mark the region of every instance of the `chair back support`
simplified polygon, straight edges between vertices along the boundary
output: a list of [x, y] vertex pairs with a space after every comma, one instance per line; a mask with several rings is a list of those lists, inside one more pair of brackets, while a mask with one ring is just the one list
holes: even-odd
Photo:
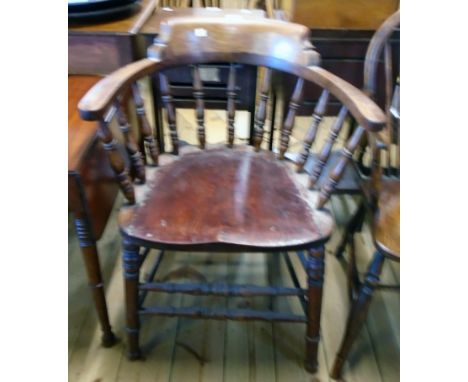
[[[353, 160], [353, 152], [359, 154], [357, 161], [362, 164], [365, 147], [370, 143], [372, 162], [371, 166], [374, 170], [383, 167], [387, 176], [391, 172], [396, 175], [399, 174], [399, 75], [393, 72], [390, 39], [395, 31], [399, 28], [400, 20], [400, 11], [398, 10], [385, 21], [372, 38], [367, 51], [364, 66], [364, 92], [374, 100], [377, 94], [379, 66], [383, 59], [384, 69], [385, 103], [384, 101], [386, 116], [385, 129], [376, 133], [366, 129], [361, 124], [356, 127], [343, 150], [337, 163], [333, 169], [328, 175], [328, 179], [320, 191], [322, 200], [327, 200], [330, 196], [344, 172], [345, 167]], [[332, 128], [329, 139], [320, 155], [320, 159], [316, 166], [323, 169], [323, 161], [329, 151], [327, 147], [329, 141], [335, 138], [335, 128]], [[387, 155], [382, 164], [380, 156], [389, 152], [379, 150], [384, 147], [389, 148], [393, 151], [391, 156]], [[319, 119], [323, 109], [319, 102], [314, 113], [318, 115], [314, 120]], [[306, 138], [305, 149], [310, 150], [310, 145]], [[361, 148], [361, 153], [357, 152], [356, 148]], [[378, 177], [373, 170], [373, 178]], [[340, 119], [340, 114], [337, 119], [337, 124]], [[300, 159], [304, 160], [305, 153]], [[389, 166], [393, 167], [391, 171]], [[311, 178], [315, 178], [313, 174]]]
[[[79, 107], [82, 118], [90, 120], [100, 120], [100, 135], [124, 193], [130, 203], [135, 203], [134, 190], [123, 159], [118, 156], [108, 124], [113, 115], [117, 114], [122, 126], [127, 124], [118, 101], [125, 90], [131, 88], [138, 108], [140, 129], [147, 142], [145, 154], [146, 163], [158, 165], [156, 145], [151, 134], [147, 134], [147, 120], [135, 80], [150, 74], [159, 73], [161, 92], [172, 143], [172, 153], [178, 155], [180, 148], [175, 113], [169, 84], [162, 70], [183, 65], [193, 65], [193, 82], [199, 147], [205, 149], [206, 139], [203, 96], [204, 92], [198, 65], [208, 63], [230, 63], [227, 96], [227, 147], [233, 147], [235, 124], [236, 78], [236, 64], [253, 65], [267, 68], [260, 91], [260, 98], [255, 120], [254, 142], [255, 150], [259, 150], [262, 142], [265, 111], [272, 70], [285, 72], [298, 76], [281, 131], [278, 153], [280, 161], [285, 158], [294, 124], [297, 110], [301, 102], [303, 86], [306, 81], [313, 83], [322, 89], [321, 101], [314, 112], [313, 125], [306, 138], [305, 148], [314, 136], [314, 124], [319, 123], [330, 93], [342, 103], [343, 107], [320, 156], [325, 161], [347, 114], [351, 114], [358, 122], [363, 130], [378, 131], [385, 125], [385, 116], [376, 104], [358, 89], [320, 67], [320, 57], [309, 41], [309, 30], [304, 26], [276, 20], [245, 20], [234, 18], [171, 18], [161, 27], [162, 33], [148, 51], [148, 58], [130, 64], [118, 70], [102, 80], [80, 101]], [[128, 151], [134, 158], [130, 165], [140, 168], [135, 172], [137, 180], [145, 181], [141, 171], [141, 162], [137, 154], [137, 146], [128, 133]], [[351, 140], [344, 150], [351, 155], [356, 145]], [[321, 200], [318, 205], [323, 205], [327, 200]]]

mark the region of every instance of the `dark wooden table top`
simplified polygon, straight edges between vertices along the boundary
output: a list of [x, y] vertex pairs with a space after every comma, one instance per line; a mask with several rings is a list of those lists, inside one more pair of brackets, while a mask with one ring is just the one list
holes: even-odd
[[154, 11], [160, 0], [142, 0], [138, 11], [137, 11], [130, 16], [122, 19], [98, 23], [94, 24], [72, 25], [68, 28], [69, 32], [100, 33], [114, 33], [133, 34], [138, 33], [141, 27], [147, 19]]
[[160, 24], [169, 18], [176, 17], [216, 17], [237, 18], [241, 17], [247, 19], [257, 19], [266, 17], [266, 13], [262, 10], [256, 9], [252, 10], [242, 9], [232, 9], [228, 10], [217, 8], [177, 8], [179, 9], [162, 8], [153, 13], [147, 20], [139, 32], [143, 34], [156, 35], [160, 33]]
[[91, 86], [95, 84], [102, 77], [96, 76], [69, 76], [68, 79], [68, 171], [72, 172], [77, 170], [84, 156], [94, 141], [97, 133], [98, 123], [85, 121], [80, 118], [77, 106], [78, 102]]

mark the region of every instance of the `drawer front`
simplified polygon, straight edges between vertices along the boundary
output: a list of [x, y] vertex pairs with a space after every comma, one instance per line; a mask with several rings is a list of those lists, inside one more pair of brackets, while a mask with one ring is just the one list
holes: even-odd
[[133, 61], [134, 59], [131, 36], [127, 35], [80, 34], [69, 34], [68, 39], [68, 74], [90, 74], [105, 75]]

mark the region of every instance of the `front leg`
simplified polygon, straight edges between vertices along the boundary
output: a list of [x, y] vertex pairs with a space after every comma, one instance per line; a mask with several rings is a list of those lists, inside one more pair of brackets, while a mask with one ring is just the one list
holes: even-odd
[[308, 313], [306, 341], [306, 354], [305, 367], [308, 372], [315, 373], [318, 367], [318, 347], [320, 339], [320, 324], [322, 300], [323, 281], [324, 269], [324, 246], [322, 245], [316, 248], [313, 248], [308, 251], [308, 256], [306, 270], [307, 274], [308, 290], [307, 294], [308, 300]]
[[139, 345], [139, 327], [138, 302], [138, 295], [139, 273], [140, 264], [139, 247], [135, 245], [128, 239], [124, 239], [123, 263], [125, 284], [126, 315], [127, 325], [126, 329], [128, 345], [127, 357], [131, 360], [141, 359], [141, 353]]

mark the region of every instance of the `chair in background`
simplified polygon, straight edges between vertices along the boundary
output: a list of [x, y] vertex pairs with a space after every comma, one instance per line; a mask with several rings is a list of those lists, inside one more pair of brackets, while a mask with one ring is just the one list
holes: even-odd
[[[354, 340], [365, 321], [374, 289], [399, 290], [399, 286], [380, 284], [380, 276], [384, 259], [400, 262], [399, 236], [400, 217], [399, 149], [400, 135], [399, 126], [400, 114], [399, 105], [400, 87], [398, 73], [393, 72], [389, 39], [400, 24], [400, 12], [397, 11], [378, 29], [370, 43], [366, 57], [364, 71], [364, 91], [372, 97], [377, 94], [378, 78], [378, 69], [383, 55], [384, 72], [386, 128], [378, 133], [367, 132], [368, 142], [372, 151], [371, 179], [361, 179], [364, 200], [350, 224], [345, 239], [348, 243], [349, 257], [347, 274], [349, 294], [352, 301], [352, 306], [345, 333], [331, 372], [332, 378], [340, 378], [343, 365], [351, 349]], [[372, 233], [376, 251], [367, 271], [363, 282], [359, 281], [354, 244], [354, 236], [362, 224], [367, 209], [372, 215]], [[348, 158], [343, 156], [339, 164], [331, 173], [329, 179], [323, 187], [325, 194], [331, 189]]]
[[[235, 18], [172, 18], [167, 21], [159, 38], [149, 50], [149, 57], [126, 66], [103, 79], [88, 92], [79, 104], [81, 116], [87, 120], [98, 120], [100, 124], [99, 134], [112, 164], [121, 188], [128, 202], [119, 212], [119, 224], [123, 239], [123, 254], [128, 344], [128, 357], [135, 360], [141, 357], [139, 341], [140, 316], [155, 315], [220, 319], [306, 322], [306, 370], [316, 372], [317, 365], [324, 263], [324, 245], [333, 231], [333, 221], [328, 211], [316, 207], [318, 193], [307, 190], [307, 174], [295, 174], [285, 156], [304, 84], [308, 81], [336, 97], [365, 130], [378, 131], [384, 126], [385, 116], [375, 103], [356, 88], [318, 66], [319, 56], [308, 41], [309, 31], [304, 26], [272, 20], [239, 20]], [[177, 283], [152, 281], [165, 250], [193, 251], [270, 252], [273, 257], [279, 252], [302, 250], [308, 254], [301, 259], [308, 281], [305, 288], [297, 287]], [[108, 126], [114, 115], [118, 115], [121, 124], [128, 124], [118, 101], [126, 90], [131, 88], [137, 101], [140, 97], [136, 81], [144, 76], [159, 74], [162, 94], [171, 139], [172, 153], [158, 154], [153, 148], [158, 146], [154, 141], [149, 144], [153, 153], [139, 179], [142, 184], [132, 184], [124, 161], [115, 149], [115, 141]], [[282, 129], [277, 155], [260, 149], [263, 138], [264, 110], [269, 94], [262, 92], [255, 125], [254, 146], [234, 146], [236, 99], [236, 63], [258, 66], [289, 73], [298, 77]], [[144, 297], [149, 292], [157, 292], [228, 296], [298, 296], [302, 302], [304, 316], [268, 310], [258, 311], [245, 309], [179, 308], [164, 306], [144, 306]], [[211, 146], [207, 142], [204, 113], [204, 92], [198, 65], [213, 62], [229, 62], [226, 145]], [[162, 70], [179, 65], [192, 65], [199, 147], [180, 145], [170, 87]], [[148, 280], [141, 281], [140, 269], [150, 249], [162, 249]], [[139, 116], [146, 118], [141, 102]], [[142, 161], [134, 161], [132, 166], [141, 166]], [[319, 202], [322, 206], [327, 201], [320, 198]]]

